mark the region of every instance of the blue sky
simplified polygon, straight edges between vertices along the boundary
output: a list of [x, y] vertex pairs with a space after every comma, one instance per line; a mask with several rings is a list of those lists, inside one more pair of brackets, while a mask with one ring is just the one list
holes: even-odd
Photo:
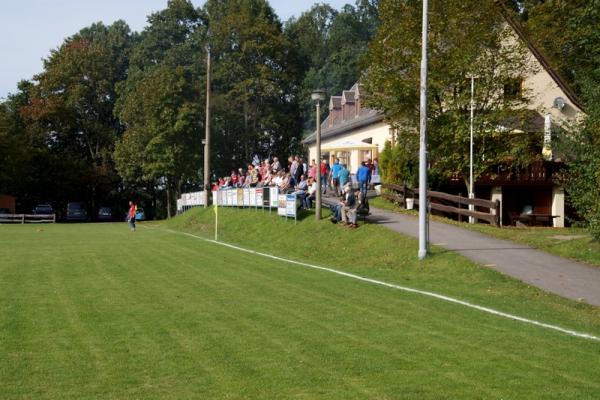
[[[9, 92], [15, 92], [17, 82], [22, 79], [28, 79], [42, 70], [42, 59], [48, 56], [51, 49], [57, 48], [66, 37], [70, 36], [94, 22], [101, 21], [108, 25], [118, 19], [124, 19], [130, 26], [132, 30], [141, 31], [146, 23], [146, 15], [165, 8], [168, 0], [3, 0], [0, 15], [0, 54], [2, 55], [0, 65], [0, 98], [6, 97]], [[282, 21], [299, 15], [317, 1], [313, 0], [268, 0]], [[329, 0], [325, 2], [338, 9], [347, 3], [353, 4], [355, 0]], [[201, 6], [205, 0], [192, 0], [196, 6]]]

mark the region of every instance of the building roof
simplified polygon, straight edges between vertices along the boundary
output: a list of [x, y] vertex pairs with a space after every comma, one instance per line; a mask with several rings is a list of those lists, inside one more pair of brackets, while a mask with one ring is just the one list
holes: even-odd
[[[321, 138], [325, 139], [341, 135], [363, 127], [378, 123], [384, 121], [384, 115], [374, 110], [366, 108], [362, 108], [358, 116], [331, 126], [329, 126], [328, 118], [321, 124]], [[316, 141], [316, 133], [312, 133], [304, 139], [302, 141], [303, 144], [310, 144]]]
[[504, 18], [523, 42], [526, 44], [530, 51], [544, 69], [552, 78], [559, 87], [565, 94], [571, 102], [581, 110], [585, 110], [582, 104], [573, 90], [570, 86], [558, 73], [551, 65], [547, 58], [543, 54], [526, 35], [522, 26], [505, 4], [504, 1], [498, 1], [502, 9], [501, 13]]

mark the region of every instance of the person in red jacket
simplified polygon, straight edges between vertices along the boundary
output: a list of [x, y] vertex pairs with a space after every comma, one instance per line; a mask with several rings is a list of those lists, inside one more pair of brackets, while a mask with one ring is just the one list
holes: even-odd
[[136, 230], [136, 223], [135, 225], [136, 217], [136, 210], [137, 208], [135, 204], [131, 201], [129, 201], [128, 221], [132, 231], [135, 232]]

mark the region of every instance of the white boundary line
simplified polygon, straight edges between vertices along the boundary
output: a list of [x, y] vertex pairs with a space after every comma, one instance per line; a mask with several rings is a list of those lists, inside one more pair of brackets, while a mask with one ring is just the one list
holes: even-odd
[[521, 317], [503, 312], [436, 293], [393, 284], [333, 269], [287, 259], [264, 253], [259, 252], [222, 242], [219, 242], [188, 233], [165, 229], [168, 232], [192, 237], [207, 242], [244, 252], [288, 263], [302, 266], [313, 269], [330, 272], [335, 274], [370, 283], [395, 289], [407, 292], [419, 294], [481, 311], [486, 313], [521, 322], [560, 332], [571, 336], [600, 342], [600, 337], [563, 328], [559, 326], [549, 324]]

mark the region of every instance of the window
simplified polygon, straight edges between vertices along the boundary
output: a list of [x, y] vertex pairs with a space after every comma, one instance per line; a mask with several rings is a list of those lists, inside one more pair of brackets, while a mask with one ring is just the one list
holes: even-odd
[[522, 97], [522, 87], [523, 79], [519, 78], [512, 78], [507, 80], [504, 84], [504, 90], [503, 92], [504, 96], [504, 100], [520, 100]]

